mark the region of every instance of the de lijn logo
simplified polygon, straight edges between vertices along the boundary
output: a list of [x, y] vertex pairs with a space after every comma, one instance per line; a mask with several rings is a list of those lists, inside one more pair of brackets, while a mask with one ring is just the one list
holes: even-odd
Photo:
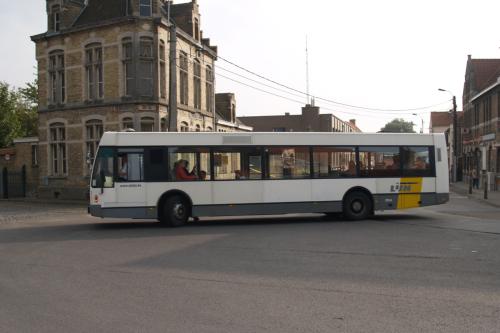
[[416, 183], [401, 183], [399, 182], [394, 185], [391, 185], [391, 193], [407, 192], [411, 192], [412, 190], [412, 185], [418, 184]]

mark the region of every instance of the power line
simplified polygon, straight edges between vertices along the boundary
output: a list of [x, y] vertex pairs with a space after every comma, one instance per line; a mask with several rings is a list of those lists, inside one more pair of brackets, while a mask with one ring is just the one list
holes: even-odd
[[[360, 109], [375, 111], [399, 112], [406, 111], [415, 111], [429, 109], [435, 107], [440, 106], [451, 101], [451, 99], [444, 101], [440, 103], [426, 106], [422, 107], [401, 109], [391, 109], [375, 108], [360, 106], [358, 106], [340, 102], [325, 98], [315, 96], [316, 99], [320, 100], [334, 104], [353, 108]], [[260, 78], [277, 85], [301, 94], [307, 96], [307, 93], [291, 87], [268, 78], [262, 75], [241, 66], [237, 64], [218, 55], [218, 58], [231, 65], [242, 70]]]
[[[214, 74], [216, 75], [229, 80], [248, 87], [264, 93], [290, 101], [302, 105], [304, 105], [302, 101], [299, 101], [285, 96], [279, 95], [257, 87], [251, 85], [235, 79], [226, 76], [218, 73]], [[376, 118], [380, 118], [380, 115], [367, 114], [363, 114], [345, 111], [337, 110], [326, 107], [319, 105], [318, 106], [319, 108], [333, 112], [337, 113], [341, 113], [349, 115], [354, 115], [364, 117]], [[385, 117], [389, 118], [388, 114]], [[391, 117], [395, 115], [391, 114]]]
[[[240, 77], [250, 81], [264, 86], [278, 91], [283, 93], [291, 95], [295, 97], [301, 98], [304, 96], [296, 94], [295, 94], [285, 90], [277, 88], [267, 84], [261, 82], [240, 74], [227, 69], [216, 64], [216, 68], [221, 69], [224, 71]], [[410, 111], [404, 112], [400, 112], [396, 113], [391, 111], [379, 111], [378, 113], [386, 114], [390, 114], [397, 115], [397, 114], [404, 115], [409, 115], [415, 113]], [[350, 114], [360, 115], [362, 114], [343, 111], [338, 110], [335, 112], [340, 112]], [[362, 110], [358, 112], [370, 112], [368, 111]], [[373, 116], [373, 112], [370, 113], [366, 115], [368, 115]], [[420, 114], [426, 113], [428, 112], [417, 112]], [[241, 83], [239, 81], [235, 80], [237, 83]], [[218, 74], [216, 71], [216, 75]]]

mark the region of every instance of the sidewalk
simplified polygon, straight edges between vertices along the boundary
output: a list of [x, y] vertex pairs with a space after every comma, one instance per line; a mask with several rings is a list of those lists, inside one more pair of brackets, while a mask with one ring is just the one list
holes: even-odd
[[480, 189], [481, 190], [474, 189], [472, 193], [473, 194], [469, 194], [469, 184], [463, 182], [459, 182], [455, 183], [450, 183], [450, 191], [458, 194], [463, 195], [475, 200], [500, 208], [500, 191], [494, 191], [488, 192], [488, 198], [486, 201], [484, 198], [484, 190]]

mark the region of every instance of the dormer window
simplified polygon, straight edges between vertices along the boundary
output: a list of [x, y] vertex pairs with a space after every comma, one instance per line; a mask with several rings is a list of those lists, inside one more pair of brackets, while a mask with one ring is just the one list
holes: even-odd
[[51, 26], [50, 24], [51, 30], [52, 30], [56, 32], [60, 31], [60, 7], [59, 5], [55, 5], [52, 7], [51, 14]]
[[195, 19], [194, 34], [195, 39], [198, 41], [200, 40], [199, 22], [199, 21], [196, 17]]
[[140, 16], [147, 17], [153, 16], [152, 15], [152, 0], [140, 0], [139, 8]]

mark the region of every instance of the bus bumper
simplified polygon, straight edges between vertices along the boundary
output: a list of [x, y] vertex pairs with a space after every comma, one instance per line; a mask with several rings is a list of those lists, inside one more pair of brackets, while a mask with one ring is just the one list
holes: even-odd
[[95, 217], [99, 217], [103, 218], [104, 217], [102, 213], [102, 209], [100, 205], [89, 205], [88, 208], [88, 214]]
[[88, 211], [91, 216], [103, 218], [120, 218], [143, 219], [157, 219], [158, 217], [157, 211], [156, 207], [118, 207], [104, 208], [99, 205], [88, 205]]

